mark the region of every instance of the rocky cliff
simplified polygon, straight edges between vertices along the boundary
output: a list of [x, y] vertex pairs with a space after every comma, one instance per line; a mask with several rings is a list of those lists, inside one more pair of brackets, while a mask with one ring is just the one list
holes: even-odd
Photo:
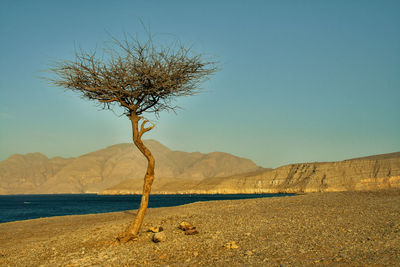
[[[340, 191], [363, 190], [372, 190], [388, 188], [400, 188], [400, 152], [388, 154], [379, 155], [356, 159], [347, 160], [338, 162], [312, 163], [293, 164], [270, 170], [257, 171], [250, 173], [225, 177], [217, 177], [206, 178], [197, 182], [184, 183], [181, 179], [178, 184], [172, 180], [166, 183], [158, 183], [151, 192], [155, 194], [166, 194], [173, 193], [192, 194], [256, 193], [303, 192]], [[140, 190], [133, 180], [123, 184], [117, 185], [102, 192], [104, 194], [109, 194], [128, 193], [139, 194]]]
[[[34, 153], [23, 155], [14, 155], [0, 163], [0, 194], [38, 194], [67, 193], [96, 193], [132, 178], [137, 181], [140, 188], [146, 168], [146, 160], [133, 144], [119, 144], [74, 158], [67, 159], [59, 157], [49, 159], [44, 154]], [[206, 154], [197, 152], [191, 153], [171, 150], [154, 140], [144, 141], [156, 157], [156, 167], [157, 183], [161, 182], [163, 178], [173, 177], [175, 179], [166, 179], [163, 184], [173, 180], [177, 184], [182, 184], [183, 188], [187, 188], [188, 183], [210, 177], [220, 177], [262, 169], [254, 164], [251, 160], [237, 157], [230, 154], [218, 152]], [[184, 182], [180, 182], [182, 178], [185, 178]]]

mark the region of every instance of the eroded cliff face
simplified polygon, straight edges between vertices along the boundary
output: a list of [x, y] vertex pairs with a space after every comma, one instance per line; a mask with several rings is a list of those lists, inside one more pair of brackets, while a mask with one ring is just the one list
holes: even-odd
[[[390, 158], [388, 159], [366, 160], [351, 160], [339, 162], [325, 163], [315, 163], [295, 164], [284, 166], [268, 172], [264, 172], [254, 176], [246, 177], [244, 180], [254, 185], [259, 189], [265, 189], [283, 192], [305, 192], [338, 191], [363, 190], [394, 187], [397, 186], [396, 177], [400, 175], [400, 158]], [[375, 183], [367, 183], [371, 178]]]
[[[172, 180], [168, 187], [160, 185], [154, 188], [152, 193], [157, 194], [215, 194], [238, 193], [271, 193], [286, 192], [290, 193], [309, 192], [340, 191], [363, 190], [372, 190], [392, 188], [400, 188], [400, 153], [394, 153], [377, 156], [338, 162], [292, 164], [275, 169], [219, 178], [207, 178], [202, 180], [195, 184], [186, 184], [186, 189], [178, 185], [175, 188]], [[124, 193], [141, 194], [140, 189], [131, 187], [127, 185], [118, 185], [102, 192], [104, 194], [115, 194]]]

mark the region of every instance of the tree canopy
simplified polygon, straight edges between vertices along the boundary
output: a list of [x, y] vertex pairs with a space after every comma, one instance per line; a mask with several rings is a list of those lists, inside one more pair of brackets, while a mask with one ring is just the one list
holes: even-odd
[[164, 110], [175, 110], [174, 99], [180, 96], [192, 95], [198, 92], [200, 83], [216, 70], [215, 62], [204, 60], [202, 54], [193, 54], [191, 49], [177, 43], [172, 47], [156, 46], [151, 37], [144, 43], [134, 38], [126, 38], [122, 41], [113, 40], [113, 47], [104, 50], [104, 54], [99, 58], [96, 51], [90, 52], [80, 50], [75, 53], [75, 60], [56, 62], [49, 70], [57, 76], [51, 80], [54, 84], [77, 92], [84, 98], [100, 102], [104, 108], [110, 109], [113, 104], [119, 104], [124, 110], [126, 115], [134, 114], [139, 115], [145, 112], [158, 113]]

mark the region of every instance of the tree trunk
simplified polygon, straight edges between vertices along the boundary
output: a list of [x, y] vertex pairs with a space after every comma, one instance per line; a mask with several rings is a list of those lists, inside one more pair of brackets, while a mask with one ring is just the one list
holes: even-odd
[[155, 166], [155, 160], [152, 154], [148, 148], [144, 144], [141, 139], [142, 134], [148, 130], [142, 125], [140, 132], [138, 128], [138, 123], [140, 119], [137, 115], [132, 115], [128, 118], [131, 120], [133, 133], [133, 142], [141, 152], [146, 158], [148, 162], [147, 169], [144, 179], [143, 191], [140, 204], [138, 211], [134, 220], [118, 238], [119, 241], [124, 243], [136, 238], [141, 226], [148, 206], [151, 189], [155, 174], [154, 172]]

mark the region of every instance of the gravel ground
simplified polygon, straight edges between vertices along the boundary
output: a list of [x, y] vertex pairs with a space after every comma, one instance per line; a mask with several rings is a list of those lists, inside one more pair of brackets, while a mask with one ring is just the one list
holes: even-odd
[[[288, 197], [223, 201], [201, 202], [175, 207], [149, 209], [139, 239], [125, 244], [119, 244], [115, 238], [133, 218], [135, 211], [131, 211], [92, 215], [66, 216], [0, 224], [0, 266], [182, 266], [338, 266], [400, 266], [400, 189], [390, 191], [368, 192], [315, 193]], [[145, 232], [147, 228], [159, 225], [163, 226], [166, 240], [156, 244], [151, 241], [152, 233]], [[186, 235], [177, 226], [184, 220], [192, 223], [200, 232], [196, 235]]]

